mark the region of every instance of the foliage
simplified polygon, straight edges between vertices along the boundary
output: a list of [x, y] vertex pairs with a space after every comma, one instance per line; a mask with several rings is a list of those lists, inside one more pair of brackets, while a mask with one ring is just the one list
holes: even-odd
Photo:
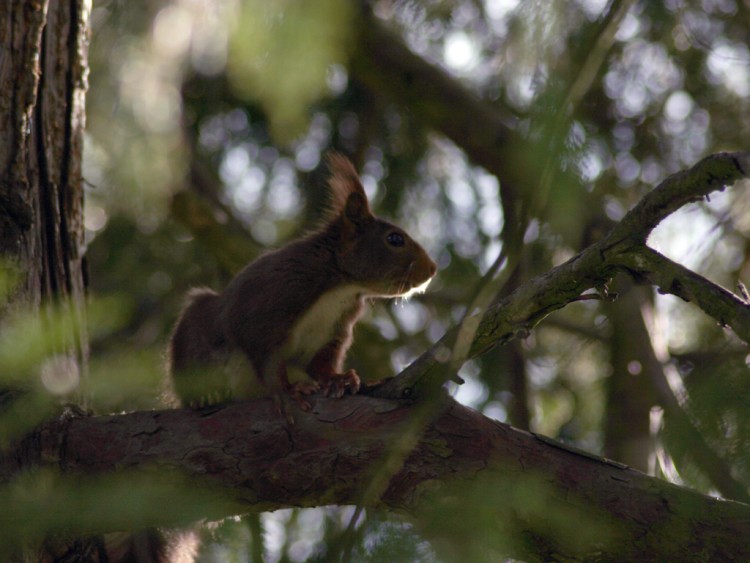
[[[355, 158], [375, 208], [405, 226], [439, 263], [440, 274], [424, 297], [374, 307], [359, 327], [349, 363], [367, 378], [379, 379], [400, 370], [460, 319], [480, 278], [506, 244], [518, 262], [503, 292], [560, 263], [597, 238], [660, 180], [711, 152], [747, 147], [749, 130], [750, 56], [745, 41], [750, 16], [743, 1], [717, 0], [654, 3], [581, 0], [565, 3], [450, 0], [367, 2], [371, 16], [347, 2], [286, 2], [162, 0], [158, 2], [108, 0], [94, 6], [86, 174], [90, 184], [86, 213], [93, 294], [124, 300], [129, 304], [104, 331], [92, 330], [91, 390], [93, 407], [105, 412], [156, 406], [161, 351], [186, 289], [199, 284], [220, 288], [233, 272], [219, 256], [229, 240], [201, 240], [192, 223], [175, 214], [171, 194], [185, 190], [209, 203], [216, 224], [241, 228], [249, 256], [286, 241], [313, 225], [324, 206], [322, 154], [335, 148]], [[553, 314], [522, 342], [496, 349], [462, 366], [463, 387], [450, 387], [457, 399], [503, 421], [538, 431], [711, 493], [717, 490], [666, 411], [653, 380], [667, 373], [689, 421], [747, 490], [750, 480], [749, 423], [746, 346], [697, 309], [674, 298], [650, 294], [635, 301], [633, 318], [618, 313], [615, 305], [586, 300]], [[457, 140], [449, 141], [419, 111], [363, 79], [368, 52], [356, 57], [362, 22], [387, 26], [426, 62], [434, 64], [500, 116], [515, 141], [497, 147], [498, 157], [524, 181], [518, 186], [474, 164], [472, 154]], [[728, 288], [748, 279], [750, 216], [742, 188], [677, 212], [651, 235], [650, 245]], [[272, 557], [300, 560], [323, 553], [344, 527], [340, 510], [263, 515], [266, 549]], [[407, 525], [388, 515], [367, 516], [357, 549], [401, 559], [432, 558], [436, 550]], [[457, 103], [431, 109], [461, 123], [463, 107]], [[41, 327], [18, 327], [42, 348]], [[630, 342], [646, 342], [620, 358], [623, 333]], [[524, 243], [513, 248], [508, 226], [519, 229]], [[2, 362], [13, 362], [11, 340], [4, 340]], [[237, 531], [217, 536], [226, 545], [238, 545]], [[145, 372], [153, 377], [134, 388], [130, 386]], [[307, 548], [279, 539], [298, 536]], [[618, 426], [630, 429], [621, 436], [609, 430]], [[464, 500], [482, 504], [482, 495]]]

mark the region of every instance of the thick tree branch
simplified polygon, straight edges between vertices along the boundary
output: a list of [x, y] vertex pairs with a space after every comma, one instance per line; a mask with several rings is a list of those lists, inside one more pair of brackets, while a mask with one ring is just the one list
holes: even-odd
[[[656, 480], [626, 467], [582, 453], [491, 420], [448, 399], [438, 416], [428, 427], [380, 499], [380, 506], [414, 515], [425, 534], [482, 540], [471, 549], [494, 549], [534, 560], [553, 557], [631, 560], [696, 560], [729, 561], [750, 549], [750, 506], [717, 500]], [[47, 487], [108, 476], [125, 476], [127, 490], [132, 496], [139, 488], [138, 472], [173, 471], [167, 491], [144, 498], [140, 524], [171, 524], [203, 517], [211, 518], [295, 506], [354, 503], [375, 462], [409, 424], [413, 406], [355, 395], [341, 400], [314, 398], [313, 413], [295, 413], [296, 425], [289, 427], [267, 399], [197, 411], [188, 409], [69, 419], [26, 440], [12, 458], [5, 458], [2, 474], [28, 466], [29, 460], [61, 468], [65, 479], [57, 483], [42, 473]], [[98, 502], [107, 504], [105, 512], [94, 500], [80, 515], [50, 512], [41, 521], [59, 531], [76, 534], [126, 529], [138, 522], [138, 512], [110, 495]], [[16, 510], [0, 527], [5, 542], [29, 536], [23, 516], [44, 509], [34, 503], [49, 502], [49, 493], [39, 500], [13, 480], [0, 493]], [[180, 472], [200, 495], [193, 504], [184, 488], [176, 496], [174, 473]], [[677, 528], [680, 541], [662, 531]], [[476, 516], [480, 506], [493, 517]], [[570, 521], [577, 522], [575, 534], [570, 534]], [[465, 502], [474, 495], [485, 502]], [[175, 495], [172, 505], [165, 505], [170, 494]], [[490, 529], [476, 528], [483, 521]]]

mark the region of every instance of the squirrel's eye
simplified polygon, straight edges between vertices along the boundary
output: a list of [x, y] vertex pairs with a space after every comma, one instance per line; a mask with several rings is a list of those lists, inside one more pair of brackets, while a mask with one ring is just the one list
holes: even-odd
[[403, 247], [405, 243], [404, 236], [400, 233], [396, 232], [392, 232], [387, 235], [386, 239], [388, 243], [392, 246], [397, 247]]

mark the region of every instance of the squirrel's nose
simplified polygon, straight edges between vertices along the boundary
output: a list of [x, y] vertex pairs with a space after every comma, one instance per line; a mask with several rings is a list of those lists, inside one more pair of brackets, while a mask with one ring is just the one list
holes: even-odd
[[425, 254], [420, 268], [422, 272], [426, 275], [426, 279], [430, 279], [436, 274], [437, 268], [436, 264], [430, 257]]

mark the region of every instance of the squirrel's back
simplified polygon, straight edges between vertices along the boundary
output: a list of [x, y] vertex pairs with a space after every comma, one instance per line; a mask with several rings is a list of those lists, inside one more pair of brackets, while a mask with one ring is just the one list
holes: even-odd
[[205, 370], [226, 362], [229, 354], [226, 339], [221, 328], [219, 318], [221, 302], [219, 295], [209, 288], [194, 288], [188, 292], [184, 308], [170, 339], [168, 353], [168, 368], [176, 394], [183, 403], [191, 404], [211, 394], [204, 386], [213, 380], [205, 377]]

